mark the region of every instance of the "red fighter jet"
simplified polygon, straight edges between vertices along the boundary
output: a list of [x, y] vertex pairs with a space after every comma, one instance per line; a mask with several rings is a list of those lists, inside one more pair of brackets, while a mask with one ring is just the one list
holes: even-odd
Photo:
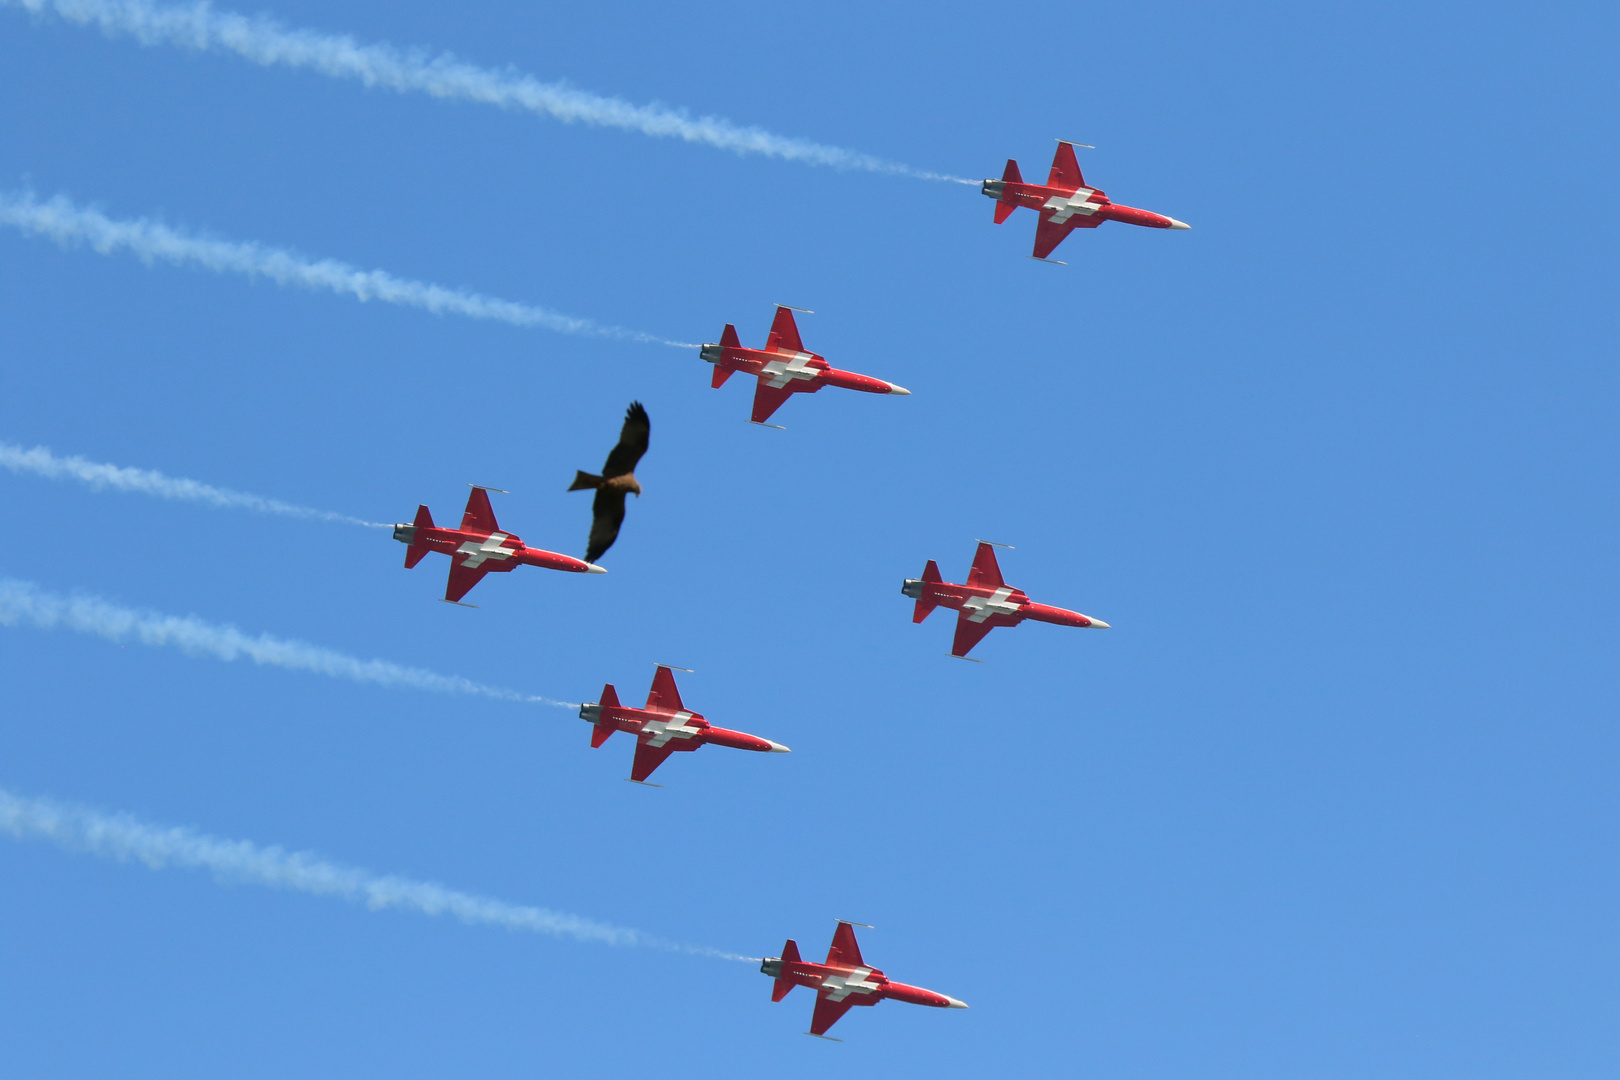
[[644, 709], [622, 707], [612, 684], [604, 685], [601, 702], [582, 704], [579, 716], [595, 724], [591, 739], [592, 748], [599, 747], [617, 730], [638, 736], [630, 781], [641, 783], [675, 751], [693, 751], [708, 743], [752, 751], [786, 753], [790, 748], [776, 742], [740, 732], [712, 726], [703, 717], [684, 708], [670, 667], [659, 664]]
[[889, 980], [882, 972], [864, 964], [853, 930], [854, 924], [839, 920], [825, 963], [819, 964], [803, 961], [794, 940], [786, 941], [782, 957], [764, 959], [760, 971], [774, 979], [772, 1001], [780, 1001], [796, 986], [805, 986], [818, 991], [809, 1034], [820, 1037], [853, 1006], [873, 1006], [886, 998], [932, 1007], [964, 1009], [968, 1007], [964, 1002], [932, 991]]
[[1175, 219], [1147, 211], [1112, 203], [1102, 191], [1086, 187], [1072, 143], [1060, 140], [1046, 185], [1028, 184], [1023, 181], [1016, 160], [1009, 159], [1002, 180], [986, 179], [981, 186], [981, 193], [996, 200], [994, 222], [1002, 224], [1019, 206], [1037, 209], [1040, 215], [1032, 258], [1059, 263], [1046, 258], [1074, 228], [1094, 228], [1109, 220], [1162, 229], [1190, 229], [1189, 225]]
[[1109, 624], [1076, 612], [1032, 602], [1025, 593], [1004, 584], [994, 548], [1007, 546], [980, 541], [966, 585], [944, 582], [934, 560], [927, 562], [921, 579], [906, 579], [902, 589], [903, 595], [915, 599], [914, 623], [921, 623], [937, 605], [960, 611], [951, 654], [961, 659], [995, 627], [1016, 625], [1026, 619], [1084, 628], [1109, 628]]
[[419, 506], [414, 523], [394, 525], [393, 538], [408, 545], [404, 566], [411, 569], [430, 551], [446, 552], [452, 559], [445, 597], [445, 602], [456, 603], [489, 572], [508, 572], [523, 564], [573, 572], [606, 573], [605, 569], [566, 555], [528, 547], [517, 537], [500, 531], [486, 491], [502, 491], [471, 484], [472, 489], [459, 530], [436, 527], [426, 505]]
[[711, 387], [718, 388], [736, 371], [759, 377], [750, 422], [767, 426], [766, 421], [794, 393], [816, 393], [826, 385], [879, 394], [909, 395], [910, 391], [895, 384], [867, 376], [832, 368], [821, 356], [804, 350], [793, 314], [794, 308], [778, 306], [765, 349], [750, 349], [742, 346], [734, 324], [726, 324], [719, 343], [703, 344], [700, 354], [702, 359], [714, 365]]

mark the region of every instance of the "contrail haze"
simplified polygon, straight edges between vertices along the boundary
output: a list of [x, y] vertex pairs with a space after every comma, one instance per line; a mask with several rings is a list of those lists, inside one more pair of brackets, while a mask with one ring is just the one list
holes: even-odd
[[482, 684], [457, 676], [449, 676], [379, 660], [366, 661], [305, 642], [276, 638], [266, 634], [250, 636], [231, 626], [212, 624], [191, 616], [181, 617], [124, 607], [95, 597], [57, 595], [24, 581], [0, 577], [0, 626], [27, 625], [43, 629], [65, 628], [115, 641], [132, 640], [152, 647], [176, 647], [192, 656], [205, 655], [229, 662], [245, 657], [260, 664], [386, 687], [485, 697], [503, 701], [543, 704], [573, 709], [579, 705]]
[[0, 788], [0, 829], [16, 839], [46, 839], [68, 849], [121, 861], [137, 860], [154, 870], [172, 867], [211, 870], [224, 881], [249, 883], [338, 898], [376, 910], [395, 908], [432, 916], [450, 915], [468, 924], [496, 926], [584, 942], [654, 948], [731, 960], [753, 959], [714, 949], [666, 942], [636, 931], [542, 908], [518, 905], [450, 889], [432, 882], [375, 873], [327, 861], [307, 852], [288, 852], [279, 847], [261, 847], [249, 841], [220, 839], [187, 828], [151, 826], [125, 814], [108, 815], [83, 807], [21, 797]]
[[762, 155], [797, 162], [928, 180], [973, 184], [977, 181], [917, 169], [856, 151], [780, 135], [717, 117], [694, 117], [682, 110], [654, 104], [641, 105], [580, 90], [561, 82], [543, 82], [510, 68], [483, 68], [442, 53], [431, 57], [423, 50], [401, 50], [386, 44], [362, 44], [353, 38], [306, 29], [290, 29], [269, 18], [216, 11], [207, 2], [184, 6], [159, 6], [139, 0], [0, 0], [38, 15], [52, 13], [69, 22], [99, 27], [106, 35], [128, 34], [144, 45], [167, 44], [199, 51], [233, 53], [256, 64], [313, 70], [334, 78], [357, 80], [367, 86], [519, 109], [560, 120], [638, 132], [649, 136], [675, 138], [737, 153]]
[[104, 255], [125, 249], [147, 263], [159, 260], [178, 265], [195, 265], [219, 272], [266, 278], [279, 284], [347, 295], [363, 302], [373, 300], [445, 314], [502, 322], [521, 327], [540, 327], [564, 334], [609, 338], [684, 348], [697, 346], [567, 315], [539, 307], [398, 277], [381, 270], [365, 270], [330, 259], [312, 261], [288, 251], [251, 243], [198, 237], [150, 219], [115, 220], [92, 208], [78, 206], [61, 194], [43, 202], [26, 193], [0, 193], [0, 222], [28, 234], [44, 236], [67, 248], [83, 242]]
[[0, 467], [15, 473], [36, 475], [52, 479], [75, 479], [88, 485], [94, 490], [112, 489], [146, 494], [167, 499], [195, 502], [222, 508], [242, 509], [269, 514], [374, 527], [389, 528], [388, 524], [368, 521], [347, 515], [304, 507], [204, 484], [193, 480], [170, 477], [155, 471], [97, 463], [78, 456], [57, 457], [44, 447], [28, 449], [0, 442]]

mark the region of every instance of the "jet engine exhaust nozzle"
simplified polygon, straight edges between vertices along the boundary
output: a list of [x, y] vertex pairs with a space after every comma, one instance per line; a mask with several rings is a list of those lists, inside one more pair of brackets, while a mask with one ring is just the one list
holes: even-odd
[[902, 591], [902, 595], [908, 598], [915, 599], [921, 599], [925, 582], [920, 579], [907, 579], [903, 581]]
[[762, 961], [760, 971], [770, 977], [777, 978], [781, 975], [783, 964], [782, 958], [767, 958]]
[[602, 708], [599, 703], [583, 703], [580, 709], [579, 717], [593, 723], [600, 722]]
[[1005, 185], [1005, 181], [997, 179], [986, 179], [981, 186], [981, 193], [985, 195], [999, 200], [1004, 190]]
[[717, 363], [722, 359], [723, 353], [723, 346], [713, 343], [702, 344], [700, 351], [700, 358], [704, 361], [711, 363]]
[[393, 525], [393, 539], [409, 545], [414, 543], [417, 527], [413, 524], [402, 524]]

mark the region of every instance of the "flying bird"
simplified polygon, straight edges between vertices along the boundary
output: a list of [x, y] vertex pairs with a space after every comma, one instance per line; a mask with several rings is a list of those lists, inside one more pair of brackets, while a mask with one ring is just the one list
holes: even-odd
[[618, 443], [609, 454], [600, 476], [578, 471], [569, 491], [595, 488], [592, 528], [589, 535], [586, 562], [592, 564], [614, 544], [624, 519], [626, 494], [633, 491], [639, 498], [642, 489], [632, 471], [649, 446], [650, 424], [647, 412], [639, 402], [632, 402], [627, 410]]

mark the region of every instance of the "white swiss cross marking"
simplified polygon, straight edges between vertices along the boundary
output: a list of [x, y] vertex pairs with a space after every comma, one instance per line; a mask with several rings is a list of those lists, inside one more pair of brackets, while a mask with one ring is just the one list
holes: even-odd
[[670, 720], [649, 720], [644, 723], [641, 733], [652, 735], [649, 744], [655, 747], [662, 747], [674, 738], [688, 739], [698, 735], [701, 731], [699, 727], [685, 725], [685, 721], [694, 715], [688, 711], [677, 712]]
[[1100, 205], [1088, 201], [1095, 190], [1081, 187], [1071, 197], [1053, 196], [1043, 204], [1044, 208], [1053, 210], [1050, 221], [1060, 225], [1077, 213], [1089, 216], [1101, 209]]
[[861, 967], [846, 975], [829, 975], [824, 977], [822, 987], [829, 999], [835, 1001], [841, 1001], [852, 993], [869, 994], [881, 989], [878, 984], [866, 979], [873, 969]]
[[502, 547], [504, 540], [508, 538], [508, 534], [496, 532], [480, 543], [472, 541], [463, 542], [457, 549], [458, 554], [467, 555], [461, 565], [472, 568], [476, 568], [488, 559], [504, 560], [513, 557], [513, 550]]
[[801, 352], [795, 354], [790, 361], [772, 360], [763, 364], [760, 374], [770, 376], [769, 387], [780, 388], [795, 380], [814, 380], [820, 372], [805, 365], [812, 358], [810, 354]]
[[1005, 602], [1014, 590], [1008, 587], [1000, 587], [989, 597], [969, 597], [963, 602], [962, 610], [969, 612], [970, 622], [981, 623], [995, 614], [1014, 615], [1019, 611], [1021, 604]]

